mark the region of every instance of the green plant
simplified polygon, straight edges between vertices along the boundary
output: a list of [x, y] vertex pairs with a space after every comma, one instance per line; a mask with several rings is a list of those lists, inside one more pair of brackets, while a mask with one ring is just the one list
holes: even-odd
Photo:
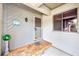
[[11, 35], [7, 34], [6, 34], [2, 36], [2, 39], [5, 41], [9, 41], [11, 39]]

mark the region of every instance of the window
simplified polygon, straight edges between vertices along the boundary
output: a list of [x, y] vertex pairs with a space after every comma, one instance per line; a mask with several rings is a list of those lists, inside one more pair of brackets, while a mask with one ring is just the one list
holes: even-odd
[[63, 31], [76, 32], [77, 30], [77, 8], [71, 10], [58, 14], [57, 14], [53, 16], [54, 20], [53, 19], [54, 25], [54, 30]]

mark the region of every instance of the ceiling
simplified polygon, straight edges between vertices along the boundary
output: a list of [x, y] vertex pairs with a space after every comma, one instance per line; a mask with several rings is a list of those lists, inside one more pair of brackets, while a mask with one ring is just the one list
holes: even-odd
[[44, 3], [45, 6], [52, 10], [53, 9], [64, 4], [65, 3]]

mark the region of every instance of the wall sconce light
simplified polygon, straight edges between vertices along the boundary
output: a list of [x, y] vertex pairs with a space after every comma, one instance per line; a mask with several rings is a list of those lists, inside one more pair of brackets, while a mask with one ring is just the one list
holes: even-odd
[[25, 18], [25, 22], [29, 21], [27, 20], [29, 19]]

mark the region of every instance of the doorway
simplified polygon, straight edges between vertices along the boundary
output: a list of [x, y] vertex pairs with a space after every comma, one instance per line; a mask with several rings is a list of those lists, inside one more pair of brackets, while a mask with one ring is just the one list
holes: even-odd
[[41, 18], [35, 17], [35, 39], [37, 39], [41, 38]]

